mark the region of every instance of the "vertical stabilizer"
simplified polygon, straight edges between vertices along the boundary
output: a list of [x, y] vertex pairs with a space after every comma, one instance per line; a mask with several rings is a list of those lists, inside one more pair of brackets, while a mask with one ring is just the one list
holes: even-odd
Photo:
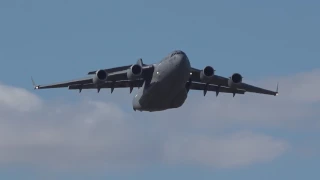
[[277, 96], [279, 93], [279, 83], [277, 83], [276, 94]]
[[139, 58], [136, 64], [140, 65], [142, 67], [143, 66], [143, 62], [142, 58]]

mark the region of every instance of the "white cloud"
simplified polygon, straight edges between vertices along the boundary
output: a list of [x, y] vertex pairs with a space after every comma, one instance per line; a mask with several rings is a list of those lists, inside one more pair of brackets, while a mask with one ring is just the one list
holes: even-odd
[[294, 75], [285, 77], [279, 80], [284, 82], [284, 84], [283, 85], [279, 84], [284, 87], [280, 89], [283, 93], [280, 93], [284, 95], [284, 99], [289, 100], [292, 102], [307, 103], [319, 103], [320, 101], [320, 92], [319, 94], [320, 83], [319, 79], [320, 75], [320, 69], [315, 69], [314, 71], [308, 72], [299, 73]]
[[[30, 92], [23, 89], [4, 85], [0, 85], [0, 164], [27, 164], [39, 167], [64, 168], [91, 168], [138, 167], [143, 165], [164, 163], [173, 164], [194, 164], [217, 167], [235, 167], [270, 161], [284, 153], [289, 147], [288, 142], [259, 133], [255, 133], [254, 127], [275, 127], [279, 128], [302, 127], [308, 127], [313, 125], [315, 115], [319, 115], [317, 108], [320, 99], [316, 90], [320, 85], [316, 79], [320, 71], [317, 70], [309, 73], [303, 73], [297, 76], [281, 78], [281, 95], [277, 97], [252, 95], [248, 94], [234, 98], [227, 95], [221, 95], [216, 99], [213, 94], [203, 97], [202, 92], [192, 94], [189, 98], [186, 105], [178, 109], [155, 113], [126, 112], [120, 108], [118, 103], [84, 100], [72, 104], [65, 102], [53, 103], [42, 99]], [[274, 85], [276, 80], [267, 80]], [[304, 97], [304, 90], [308, 92]], [[243, 133], [244, 129], [249, 133]], [[313, 88], [312, 90], [305, 87]]]
[[193, 136], [189, 137], [187, 136], [174, 138], [166, 144], [166, 148], [165, 149], [167, 161], [173, 163], [187, 163], [219, 167], [234, 167], [269, 161], [283, 154], [288, 149], [289, 145], [285, 141], [277, 140], [271, 137], [264, 135], [245, 132], [239, 132], [241, 133], [236, 133], [226, 136], [210, 138], [205, 136], [201, 136], [197, 137]]
[[0, 84], [0, 108], [3, 110], [12, 110], [22, 112], [28, 112], [34, 110], [42, 106], [41, 105], [42, 101], [36, 96], [23, 89], [10, 86], [8, 86]]

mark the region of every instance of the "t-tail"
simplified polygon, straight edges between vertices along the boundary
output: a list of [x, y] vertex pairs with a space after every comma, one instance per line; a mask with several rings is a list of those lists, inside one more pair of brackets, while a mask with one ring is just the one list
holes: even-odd
[[277, 83], [276, 93], [275, 95], [276, 97], [279, 93], [279, 83]]
[[142, 58], [139, 58], [136, 64], [140, 65], [142, 68], [144, 64], [143, 65], [143, 61]]
[[32, 76], [31, 79], [34, 89], [38, 89], [39, 86], [37, 86]]

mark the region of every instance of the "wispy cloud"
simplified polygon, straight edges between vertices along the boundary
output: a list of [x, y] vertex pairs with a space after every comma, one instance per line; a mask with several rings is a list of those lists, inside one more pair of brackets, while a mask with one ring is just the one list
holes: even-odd
[[303, 73], [298, 75], [271, 79], [262, 81], [260, 86], [269, 87], [280, 79], [281, 85], [281, 94], [277, 97], [250, 95], [237, 96], [233, 98], [226, 95], [221, 95], [217, 98], [212, 93], [203, 98], [202, 93], [191, 93], [186, 105], [178, 109], [155, 113], [125, 112], [116, 101], [106, 102], [86, 99], [75, 103], [65, 102], [53, 103], [38, 96], [24, 89], [4, 85], [0, 85], [0, 164], [26, 164], [30, 166], [45, 167], [56, 169], [65, 168], [108, 168], [141, 167], [148, 164], [191, 164], [227, 168], [271, 161], [286, 152], [291, 145], [285, 140], [258, 132], [254, 127], [301, 128], [313, 127], [317, 124], [316, 117], [320, 117], [318, 110], [320, 98], [316, 90], [320, 87], [320, 81], [316, 81], [320, 74], [319, 70]]

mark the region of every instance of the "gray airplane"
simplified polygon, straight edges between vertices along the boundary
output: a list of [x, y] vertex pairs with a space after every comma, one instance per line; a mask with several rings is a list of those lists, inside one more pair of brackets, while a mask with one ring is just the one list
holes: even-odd
[[158, 63], [148, 65], [143, 63], [142, 59], [139, 59], [136, 64], [106, 69], [102, 69], [94, 71], [88, 73], [88, 77], [80, 79], [46, 85], [36, 85], [32, 79], [35, 90], [36, 89], [61, 88], [66, 87], [72, 90], [79, 90], [80, 93], [83, 89], [96, 89], [99, 94], [101, 88], [110, 88], [112, 93], [115, 88], [130, 88], [130, 94], [136, 86], [138, 89], [137, 93], [134, 97], [132, 102], [133, 110], [154, 112], [155, 111], [161, 111], [169, 109], [178, 108], [182, 106], [187, 98], [189, 90], [201, 90], [206, 95], [207, 91], [215, 91], [217, 97], [220, 92], [233, 94], [233, 98], [237, 94], [243, 94], [247, 92], [257, 93], [278, 96], [278, 86], [275, 92], [250, 85], [242, 82], [242, 76], [238, 73], [234, 73], [231, 77], [227, 78], [215, 75], [215, 71], [211, 66], [207, 66], [202, 70], [191, 67], [190, 62], [184, 51], [176, 50], [171, 53]]

